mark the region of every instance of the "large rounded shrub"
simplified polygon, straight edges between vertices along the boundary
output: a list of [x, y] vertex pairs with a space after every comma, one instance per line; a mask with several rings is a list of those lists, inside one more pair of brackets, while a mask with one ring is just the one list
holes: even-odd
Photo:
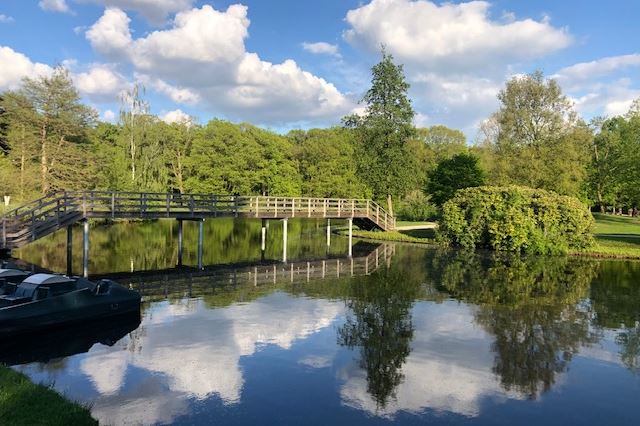
[[553, 192], [516, 186], [495, 187], [484, 186], [459, 190], [443, 207], [443, 216], [440, 228], [440, 237], [453, 245], [468, 248], [487, 248], [495, 250], [543, 254], [558, 254], [565, 253], [571, 249], [583, 249], [593, 244], [592, 232], [594, 223], [593, 217], [587, 207], [576, 198], [559, 195]]

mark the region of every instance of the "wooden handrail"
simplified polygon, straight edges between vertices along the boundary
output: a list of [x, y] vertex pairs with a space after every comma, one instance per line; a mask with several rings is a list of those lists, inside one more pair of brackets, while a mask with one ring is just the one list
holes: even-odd
[[209, 194], [99, 191], [58, 191], [19, 207], [2, 216], [1, 239], [2, 248], [6, 249], [22, 244], [26, 240], [35, 240], [75, 221], [91, 218], [147, 218], [152, 219], [173, 217], [179, 219], [229, 216], [233, 217], [284, 218], [302, 217], [311, 218], [350, 218], [366, 220], [383, 230], [394, 229], [396, 220], [391, 216], [376, 202], [366, 199], [355, 199], [267, 196], [242, 196]]

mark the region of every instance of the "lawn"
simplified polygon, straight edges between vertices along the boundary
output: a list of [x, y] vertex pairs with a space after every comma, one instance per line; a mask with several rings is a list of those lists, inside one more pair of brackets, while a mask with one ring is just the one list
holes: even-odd
[[595, 256], [610, 257], [640, 258], [640, 219], [623, 216], [618, 216], [599, 214], [593, 214], [596, 221], [594, 236], [596, 240], [596, 244], [584, 253]]
[[48, 387], [34, 384], [25, 376], [6, 367], [0, 365], [0, 424], [5, 425], [19, 426], [58, 425], [62, 426], [71, 425], [98, 425], [97, 421], [92, 418], [88, 408], [67, 400], [62, 396]]

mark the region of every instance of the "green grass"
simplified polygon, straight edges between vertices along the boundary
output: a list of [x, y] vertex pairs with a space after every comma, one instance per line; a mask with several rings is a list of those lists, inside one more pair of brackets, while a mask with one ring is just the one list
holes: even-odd
[[58, 425], [62, 426], [71, 425], [98, 425], [97, 421], [92, 418], [88, 408], [67, 400], [62, 396], [48, 387], [34, 384], [24, 375], [0, 365], [0, 424], [4, 425], [21, 426]]
[[396, 221], [396, 227], [413, 226], [432, 225], [436, 222], [422, 221]]
[[602, 257], [608, 257], [640, 259], [640, 219], [621, 216], [617, 216], [598, 214], [593, 215], [596, 220], [596, 225], [594, 235], [596, 242], [594, 246], [584, 251], [572, 253], [577, 254]]
[[[407, 242], [411, 243], [430, 244], [437, 244], [435, 237], [435, 230], [433, 229], [405, 230], [407, 231], [369, 231], [354, 229], [353, 232], [353, 236], [357, 238], [385, 241]], [[336, 231], [343, 235], [347, 235], [347, 230], [343, 228]]]

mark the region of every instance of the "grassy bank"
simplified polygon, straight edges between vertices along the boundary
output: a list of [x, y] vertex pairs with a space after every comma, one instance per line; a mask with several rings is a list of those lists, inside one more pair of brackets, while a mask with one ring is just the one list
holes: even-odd
[[640, 219], [622, 216], [618, 216], [599, 214], [594, 214], [596, 221], [596, 226], [594, 234], [596, 244], [589, 249], [582, 252], [576, 252], [571, 254], [585, 255], [602, 257], [640, 259]]
[[[615, 258], [640, 259], [640, 218], [633, 218], [622, 216], [595, 214], [596, 224], [594, 235], [596, 244], [588, 250], [571, 252], [572, 255]], [[354, 230], [353, 237], [367, 239], [428, 244], [439, 244], [435, 239], [435, 229], [413, 229], [382, 232]], [[409, 227], [414, 226], [427, 225], [427, 222], [398, 222], [397, 226]], [[347, 231], [342, 228], [339, 232], [344, 235]]]
[[[399, 230], [380, 232], [382, 231], [368, 231], [356, 229], [353, 230], [353, 236], [356, 238], [369, 239], [383, 241], [388, 241], [403, 242], [425, 244], [438, 244], [435, 239], [435, 230], [431, 228], [432, 229], [421, 229]], [[428, 226], [432, 224], [428, 222], [399, 222], [397, 222], [397, 227]], [[342, 235], [346, 235], [347, 231], [346, 228], [341, 228], [336, 231]]]
[[41, 425], [98, 425], [97, 421], [92, 418], [89, 409], [80, 405], [67, 400], [55, 391], [45, 386], [32, 383], [25, 375], [18, 373], [7, 367], [0, 366], [0, 424], [5, 425], [24, 426]]

